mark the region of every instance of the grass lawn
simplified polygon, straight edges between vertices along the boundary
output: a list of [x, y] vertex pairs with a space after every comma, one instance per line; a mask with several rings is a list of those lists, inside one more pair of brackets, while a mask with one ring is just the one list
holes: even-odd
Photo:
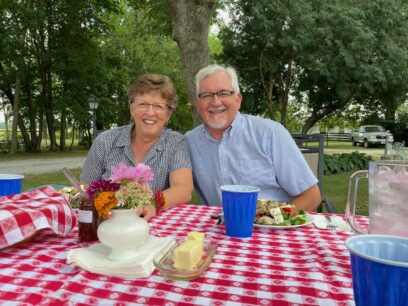
[[[324, 177], [323, 190], [324, 197], [331, 199], [340, 213], [344, 213], [347, 200], [349, 179], [351, 172], [345, 172], [334, 175], [327, 175]], [[40, 185], [53, 183], [56, 184], [69, 184], [69, 183], [62, 173], [55, 172], [38, 175], [26, 175], [23, 181], [22, 189], [25, 190]], [[77, 150], [70, 152], [59, 152], [55, 153], [49, 152], [43, 152], [35, 154], [20, 154], [14, 157], [7, 154], [0, 154], [0, 160], [19, 159], [55, 158], [65, 157], [86, 156], [87, 152], [86, 150]], [[361, 180], [359, 184], [358, 205], [357, 214], [364, 215], [368, 215], [368, 180]], [[350, 149], [350, 153], [361, 147], [352, 147], [351, 142], [345, 142], [329, 141], [327, 147], [327, 142], [325, 142], [325, 148], [338, 149]], [[71, 169], [75, 176], [79, 178], [80, 169]], [[197, 203], [198, 199], [195, 193], [192, 200], [191, 203]]]
[[[347, 200], [349, 184], [349, 179], [352, 173], [353, 172], [344, 172], [339, 174], [333, 175], [325, 175], [323, 182], [323, 195], [327, 198], [331, 199], [336, 207], [340, 213], [344, 213], [345, 211]], [[357, 207], [356, 214], [361, 215], [368, 215], [368, 179], [361, 179], [359, 182], [359, 186], [357, 198]]]
[[[63, 172], [51, 172], [53, 173], [38, 174], [32, 175], [26, 174], [24, 177], [22, 184], [22, 190], [24, 190], [46, 184], [63, 184], [70, 185], [69, 181], [68, 181], [62, 173]], [[79, 169], [70, 169], [73, 174], [79, 179], [79, 174], [80, 176], [81, 169], [77, 168]]]
[[[324, 177], [324, 196], [332, 200], [340, 213], [344, 213], [347, 201], [349, 178], [352, 172], [344, 172], [344, 173], [333, 175], [328, 175]], [[59, 184], [69, 184], [69, 183], [62, 173], [52, 173], [37, 175], [26, 175], [23, 181], [22, 189], [25, 190], [32, 187], [50, 183]], [[361, 180], [359, 184], [358, 203], [358, 208], [356, 213], [362, 215], [368, 215], [368, 180]], [[74, 175], [79, 178], [80, 169], [71, 169]], [[196, 203], [198, 202], [198, 198], [195, 193], [191, 202]]]

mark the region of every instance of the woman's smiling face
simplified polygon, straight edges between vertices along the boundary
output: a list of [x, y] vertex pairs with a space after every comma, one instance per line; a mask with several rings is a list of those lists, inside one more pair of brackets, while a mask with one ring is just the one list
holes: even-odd
[[159, 137], [162, 130], [168, 121], [171, 115], [171, 110], [169, 109], [167, 101], [162, 96], [159, 92], [151, 92], [144, 94], [135, 96], [133, 100], [130, 108], [132, 117], [135, 123], [135, 128], [137, 132], [142, 136], [153, 137]]

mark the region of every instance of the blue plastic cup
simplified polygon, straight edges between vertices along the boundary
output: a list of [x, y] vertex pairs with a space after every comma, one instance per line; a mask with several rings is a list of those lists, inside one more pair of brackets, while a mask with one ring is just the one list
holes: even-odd
[[247, 238], [252, 236], [254, 219], [255, 219], [257, 201], [260, 188], [251, 186], [239, 185], [224, 185], [226, 186], [221, 186], [224, 220], [226, 231], [226, 235], [230, 237]]
[[16, 194], [21, 193], [21, 190], [22, 180], [25, 176], [14, 174], [0, 174], [0, 196], [3, 196]]
[[350, 252], [350, 256], [352, 272], [354, 298], [357, 306], [364, 305], [382, 306], [387, 305], [399, 306], [397, 305], [407, 305], [408, 301], [408, 238], [386, 235], [362, 235], [349, 238], [346, 241], [346, 245]]

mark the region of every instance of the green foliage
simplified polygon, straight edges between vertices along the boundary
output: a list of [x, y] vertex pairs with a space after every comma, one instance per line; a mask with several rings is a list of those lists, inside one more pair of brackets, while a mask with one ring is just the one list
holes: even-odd
[[357, 126], [358, 126], [357, 120], [351, 116], [350, 115], [350, 109], [340, 112], [338, 112], [331, 114], [319, 121], [319, 127], [320, 131], [324, 132], [336, 127], [341, 128], [353, 128]]
[[364, 169], [368, 169], [369, 161], [371, 161], [372, 157], [363, 153], [356, 152], [328, 155], [325, 154], [324, 159], [324, 175], [340, 173], [347, 171], [352, 171]]
[[211, 59], [215, 62], [218, 62], [219, 58], [220, 60], [222, 55], [223, 49], [222, 43], [220, 40], [217, 36], [210, 33], [208, 39], [208, 43], [210, 50], [210, 55]]
[[[308, 116], [305, 120], [303, 128], [305, 132], [323, 117], [343, 111], [346, 118], [350, 113], [347, 109], [352, 102], [357, 106], [359, 111], [368, 110], [386, 110], [383, 115], [388, 119], [392, 119], [394, 113], [408, 89], [408, 8], [408, 3], [402, 0], [392, 1], [373, 0], [343, 1], [273, 1], [261, 0], [257, 1], [235, 0], [229, 2], [231, 6], [232, 22], [220, 31], [223, 44], [223, 61], [233, 65], [238, 69], [244, 95], [242, 109], [247, 112], [275, 117], [279, 110], [284, 116], [285, 99], [289, 92], [297, 101]], [[328, 125], [338, 119], [332, 118]]]
[[128, 0], [129, 6], [133, 7], [136, 19], [142, 24], [145, 25], [139, 29], [142, 35], [163, 35], [169, 37], [171, 34], [171, 14], [169, 5], [167, 0]]
[[[88, 104], [88, 98], [92, 93], [99, 98], [99, 107], [96, 113], [97, 130], [108, 129], [115, 125], [124, 125], [131, 121], [127, 99], [127, 91], [130, 84], [142, 73], [159, 73], [168, 75], [176, 85], [178, 97], [178, 107], [169, 124], [170, 128], [184, 131], [192, 128], [191, 111], [188, 105], [186, 85], [183, 78], [181, 61], [176, 43], [170, 37], [171, 29], [168, 6], [166, 0], [150, 1], [134, 1], [120, 0], [98, 1], [57, 1], [29, 1], [30, 7], [23, 1], [3, 1], [0, 5], [0, 68], [0, 95], [5, 97], [4, 104], [12, 103], [16, 77], [21, 77], [20, 100], [20, 117], [29, 131], [38, 129], [39, 123], [46, 113], [49, 117], [45, 124], [55, 126], [51, 136], [57, 136], [63, 126], [63, 120], [67, 121], [68, 128], [74, 128], [81, 131], [79, 137], [90, 141], [91, 119]], [[26, 132], [28, 144], [42, 139]], [[25, 126], [19, 125], [20, 131]]]

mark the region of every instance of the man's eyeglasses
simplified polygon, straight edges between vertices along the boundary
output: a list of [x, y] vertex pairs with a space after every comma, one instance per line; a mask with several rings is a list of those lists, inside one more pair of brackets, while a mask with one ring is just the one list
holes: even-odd
[[227, 98], [231, 96], [236, 92], [234, 91], [226, 90], [222, 90], [218, 92], [206, 92], [198, 94], [198, 96], [201, 101], [208, 102], [212, 101], [214, 99], [214, 95], [216, 95], [218, 98], [223, 99]]
[[133, 102], [138, 111], [147, 111], [151, 105], [151, 108], [152, 106], [154, 112], [158, 114], [165, 113], [168, 109], [172, 109], [172, 107], [170, 105], [162, 103], [151, 104], [146, 102], [138, 101], [137, 100]]

